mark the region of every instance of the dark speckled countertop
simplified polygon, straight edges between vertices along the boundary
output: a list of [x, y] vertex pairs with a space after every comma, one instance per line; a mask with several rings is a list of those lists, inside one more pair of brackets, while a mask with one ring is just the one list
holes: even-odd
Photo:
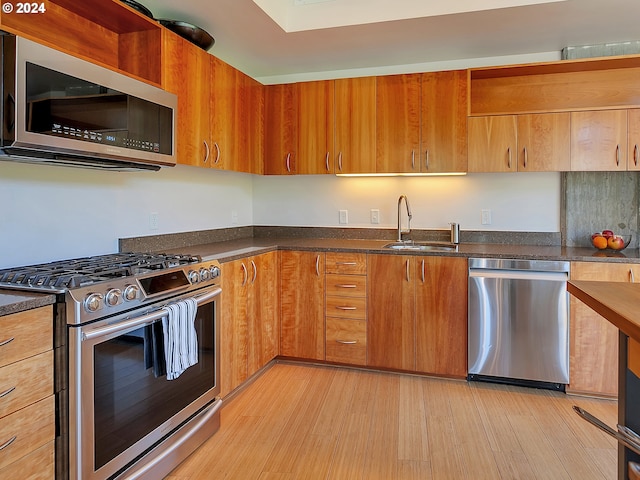
[[31, 309], [54, 304], [56, 299], [56, 295], [37, 293], [23, 292], [12, 290], [0, 290], [0, 316], [3, 316]]

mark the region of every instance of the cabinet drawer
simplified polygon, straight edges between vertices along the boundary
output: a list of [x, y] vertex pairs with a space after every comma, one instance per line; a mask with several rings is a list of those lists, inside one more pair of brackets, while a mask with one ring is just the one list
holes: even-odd
[[330, 253], [332, 252], [326, 254], [326, 273], [333, 274], [366, 275], [366, 254], [349, 253]]
[[366, 319], [366, 298], [350, 297], [344, 297], [326, 296], [326, 317], [334, 317], [354, 319]]
[[0, 368], [0, 418], [53, 394], [53, 350], [32, 357]]
[[366, 297], [366, 276], [354, 275], [335, 275], [326, 275], [326, 291], [327, 295], [358, 297]]
[[55, 411], [54, 396], [52, 395], [30, 406], [26, 407], [0, 419], [0, 445], [4, 445], [9, 442], [0, 452], [0, 469], [12, 463], [38, 448], [55, 439]]
[[347, 320], [328, 317], [326, 320], [326, 344], [325, 348], [327, 361], [346, 363], [358, 365], [366, 365], [366, 321], [362, 320]]
[[18, 479], [41, 480], [52, 480], [55, 476], [54, 449], [54, 441], [51, 441], [39, 448], [19, 459], [3, 468], [0, 468], [0, 479]]
[[0, 367], [52, 349], [53, 345], [53, 306], [46, 306], [0, 317]]

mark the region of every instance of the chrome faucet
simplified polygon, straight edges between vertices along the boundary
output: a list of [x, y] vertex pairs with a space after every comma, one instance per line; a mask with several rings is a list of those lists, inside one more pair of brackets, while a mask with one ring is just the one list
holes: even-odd
[[[402, 233], [410, 234], [411, 230], [410, 225], [412, 215], [408, 199], [405, 195], [401, 195], [398, 200], [397, 235], [398, 235], [397, 240], [398, 242], [402, 242]], [[407, 230], [402, 230], [401, 225], [401, 204], [403, 199], [405, 200], [406, 208], [408, 217], [407, 226]]]

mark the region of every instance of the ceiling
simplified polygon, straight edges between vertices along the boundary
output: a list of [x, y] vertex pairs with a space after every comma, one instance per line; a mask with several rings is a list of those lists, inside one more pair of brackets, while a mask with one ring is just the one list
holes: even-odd
[[290, 80], [341, 77], [340, 72], [384, 68], [386, 73], [429, 70], [428, 65], [457, 61], [465, 66], [511, 63], [494, 57], [556, 52], [558, 58], [562, 47], [640, 41], [640, 0], [393, 0], [264, 0], [140, 0], [157, 18], [188, 21], [203, 28], [215, 37], [216, 42], [209, 52], [264, 83], [278, 83]]

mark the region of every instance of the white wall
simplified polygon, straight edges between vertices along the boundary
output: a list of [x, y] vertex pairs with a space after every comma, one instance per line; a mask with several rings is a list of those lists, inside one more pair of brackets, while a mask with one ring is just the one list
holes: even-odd
[[[120, 238], [209, 229], [253, 224], [252, 175], [182, 166], [164, 168], [157, 172], [114, 172], [0, 162], [0, 268], [92, 255], [117, 252]], [[158, 230], [150, 229], [149, 216], [152, 212], [158, 213]], [[237, 223], [232, 220], [232, 212], [237, 212]]]
[[[256, 225], [315, 226], [344, 226], [339, 224], [339, 209], [348, 210], [349, 224], [345, 227], [395, 228], [397, 224], [397, 200], [402, 193], [408, 196], [413, 213], [412, 228], [429, 229], [448, 229], [448, 222], [458, 222], [463, 230], [480, 230], [558, 232], [560, 228], [560, 202], [561, 190], [559, 173], [515, 173], [511, 174], [471, 174], [464, 176], [438, 177], [337, 177], [325, 175], [305, 176], [254, 177], [254, 221]], [[492, 225], [481, 225], [481, 209], [491, 209]], [[370, 209], [380, 209], [380, 225], [371, 225], [370, 219]]]

